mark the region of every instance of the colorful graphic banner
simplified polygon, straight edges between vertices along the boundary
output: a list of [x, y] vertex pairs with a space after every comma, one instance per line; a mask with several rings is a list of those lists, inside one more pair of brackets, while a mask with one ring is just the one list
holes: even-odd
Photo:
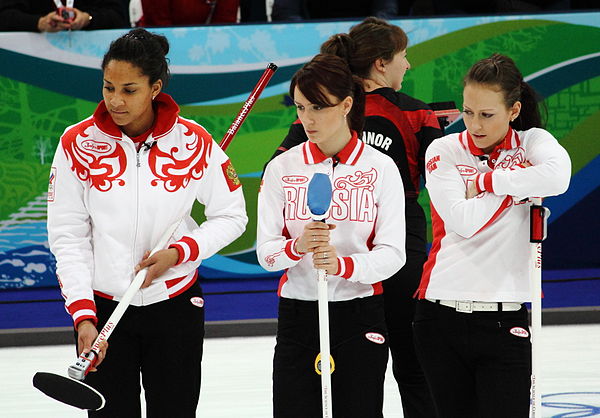
[[[600, 12], [517, 16], [417, 19], [392, 21], [406, 31], [410, 39], [408, 57], [412, 67], [405, 78], [402, 91], [429, 103], [453, 101], [461, 108], [462, 77], [474, 62], [495, 52], [511, 55], [528, 80], [542, 94], [548, 113], [548, 128], [569, 152], [573, 162], [573, 176], [570, 190], [564, 195], [546, 200], [552, 211], [549, 239], [544, 243], [544, 267], [552, 269], [600, 269], [600, 246], [595, 238], [600, 232], [599, 223], [588, 221], [600, 203], [600, 167], [598, 131], [600, 127]], [[56, 285], [54, 260], [48, 248], [46, 225], [46, 202], [49, 185], [52, 181], [50, 165], [60, 135], [66, 127], [89, 116], [101, 98], [102, 76], [100, 69], [101, 60], [111, 41], [125, 32], [120, 30], [46, 34], [22, 33], [0, 33], [0, 290]], [[256, 203], [262, 169], [297, 116], [287, 93], [290, 78], [299, 67], [317, 52], [321, 43], [334, 33], [347, 31], [355, 22], [248, 25], [158, 29], [171, 43], [170, 59], [172, 78], [166, 89], [181, 106], [181, 114], [200, 123], [218, 140], [222, 137], [268, 63], [273, 61], [280, 67], [227, 151], [243, 183], [250, 223], [243, 236], [218, 254], [203, 262], [199, 271], [205, 278], [251, 278], [278, 275], [265, 272], [257, 263], [255, 251]], [[464, 129], [460, 119], [447, 128], [449, 133]], [[200, 222], [203, 218], [202, 206], [193, 208], [194, 217]], [[421, 193], [420, 202], [429, 210], [427, 191]]]

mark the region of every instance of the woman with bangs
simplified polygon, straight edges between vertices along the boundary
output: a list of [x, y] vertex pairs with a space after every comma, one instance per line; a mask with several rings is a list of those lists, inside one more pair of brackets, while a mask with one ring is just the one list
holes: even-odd
[[[403, 413], [406, 418], [431, 418], [435, 413], [428, 386], [415, 352], [412, 324], [415, 312], [416, 301], [413, 296], [418, 286], [427, 256], [426, 218], [425, 213], [418, 201], [421, 184], [425, 177], [424, 155], [427, 148], [435, 139], [443, 135], [437, 118], [429, 106], [422, 101], [401, 92], [404, 77], [410, 66], [407, 55], [408, 38], [402, 28], [377, 17], [368, 17], [347, 32], [335, 34], [322, 44], [321, 52], [341, 57], [360, 81], [365, 91], [365, 120], [363, 132], [359, 137], [364, 143], [393, 159], [401, 174], [403, 184], [396, 184], [395, 188], [401, 187], [405, 198], [406, 240], [406, 262], [402, 269], [383, 282], [387, 328], [393, 372], [401, 397]], [[302, 124], [297, 120], [292, 124], [286, 137], [273, 155], [278, 155], [308, 139]]]
[[[399, 270], [405, 262], [404, 205], [401, 176], [393, 160], [359, 140], [364, 118], [364, 94], [362, 84], [350, 71], [346, 62], [335, 55], [318, 54], [292, 77], [290, 89], [307, 141], [274, 158], [266, 167], [258, 203], [257, 253], [260, 264], [269, 271], [286, 270], [280, 281], [277, 340], [273, 364], [273, 397], [274, 417], [321, 417], [321, 382], [316, 363], [320, 352], [317, 297], [317, 269], [325, 269], [328, 275], [331, 355], [333, 359], [332, 396], [334, 417], [382, 417], [384, 377], [388, 359], [387, 335], [381, 282]], [[331, 207], [324, 222], [313, 222], [306, 206], [307, 184], [316, 172], [330, 176], [333, 190]]]

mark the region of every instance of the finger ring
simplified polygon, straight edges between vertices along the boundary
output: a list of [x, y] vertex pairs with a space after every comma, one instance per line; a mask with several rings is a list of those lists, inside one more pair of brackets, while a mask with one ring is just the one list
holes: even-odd
[[327, 253], [325, 253], [327, 252], [323, 253], [323, 258], [326, 259], [327, 257]]

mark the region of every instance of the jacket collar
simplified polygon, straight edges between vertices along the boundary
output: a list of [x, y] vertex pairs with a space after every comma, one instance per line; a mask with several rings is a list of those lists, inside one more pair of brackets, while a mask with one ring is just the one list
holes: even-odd
[[[515, 148], [520, 147], [521, 141], [517, 132], [510, 127], [502, 142], [497, 145], [491, 153], [499, 152], [504, 149], [506, 150]], [[460, 134], [460, 140], [463, 146], [471, 152], [475, 156], [485, 155], [484, 151], [477, 147], [473, 141], [472, 137], [469, 132], [466, 130]]]
[[[349, 141], [343, 149], [333, 157], [335, 159], [344, 164], [355, 165], [359, 159], [364, 149], [365, 145], [362, 141], [359, 141], [356, 131], [352, 131], [352, 135]], [[306, 141], [302, 146], [303, 155], [305, 164], [317, 164], [322, 162], [329, 158], [320, 150], [318, 146], [310, 141]]]
[[[165, 135], [171, 131], [177, 121], [179, 113], [179, 107], [175, 102], [170, 95], [161, 92], [156, 97], [153, 104], [156, 114], [156, 118], [152, 130], [152, 138], [157, 139]], [[119, 126], [115, 124], [106, 107], [104, 100], [102, 100], [97, 107], [93, 115], [93, 120], [96, 126], [104, 133], [108, 136], [121, 141], [124, 134], [121, 130]]]

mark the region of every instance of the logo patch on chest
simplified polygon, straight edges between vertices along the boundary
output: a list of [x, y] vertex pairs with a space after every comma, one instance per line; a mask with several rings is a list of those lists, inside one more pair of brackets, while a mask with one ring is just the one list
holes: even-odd
[[287, 183], [288, 184], [302, 184], [308, 182], [308, 178], [306, 176], [296, 175], [292, 175], [290, 176], [285, 176], [282, 178], [283, 182]]
[[473, 167], [466, 165], [465, 165], [460, 164], [455, 166], [458, 170], [461, 176], [471, 176], [476, 174], [477, 170]]
[[110, 152], [113, 149], [109, 143], [91, 140], [85, 140], [81, 142], [81, 148], [87, 151], [90, 151], [101, 154]]
[[127, 164], [127, 157], [121, 145], [116, 142], [114, 144], [88, 139], [92, 128], [83, 126], [78, 129], [72, 129], [67, 132], [61, 140], [62, 146], [72, 171], [83, 182], [89, 183], [89, 188], [94, 188], [101, 192], [106, 192], [112, 189], [113, 185], [124, 186], [125, 182], [121, 177], [125, 171]]

